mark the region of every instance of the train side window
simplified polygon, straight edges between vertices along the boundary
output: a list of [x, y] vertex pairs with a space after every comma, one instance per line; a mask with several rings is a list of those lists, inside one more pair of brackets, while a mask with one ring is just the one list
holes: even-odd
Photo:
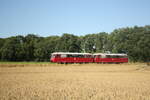
[[89, 54], [89, 58], [92, 58], [94, 56], [90, 55]]
[[129, 58], [126, 56], [121, 56], [121, 58]]
[[79, 58], [83, 57], [81, 55], [77, 55], [78, 59]]
[[51, 57], [51, 58], [55, 58], [55, 57], [54, 53]]
[[94, 58], [98, 58], [98, 55], [94, 55]]
[[97, 55], [96, 58], [101, 58], [101, 55]]
[[84, 58], [84, 55], [78, 55], [79, 58]]
[[66, 56], [68, 57], [74, 57], [74, 56], [70, 54], [68, 55]]
[[106, 55], [106, 58], [111, 58], [111, 56], [110, 55]]
[[76, 55], [77, 58], [82, 58], [82, 55]]
[[107, 55], [101, 55], [101, 58], [107, 58]]
[[87, 55], [84, 55], [84, 58], [87, 58]]
[[72, 57], [79, 57], [79, 55], [72, 55]]
[[54, 58], [60, 58], [60, 55], [58, 54], [54, 56], [56, 57]]
[[119, 56], [116, 58], [124, 58], [124, 56]]
[[111, 55], [110, 58], [119, 58], [119, 56], [113, 55]]
[[82, 55], [82, 58], [85, 58], [85, 55]]
[[121, 58], [128, 58], [128, 56], [124, 56]]
[[93, 56], [89, 55], [85, 55], [85, 58], [91, 58]]
[[62, 58], [66, 58], [68, 56], [66, 54], [62, 54], [61, 57]]

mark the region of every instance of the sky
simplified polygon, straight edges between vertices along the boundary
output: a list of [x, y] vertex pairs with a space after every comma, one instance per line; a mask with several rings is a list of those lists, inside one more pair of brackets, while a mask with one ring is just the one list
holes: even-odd
[[114, 29], [126, 27], [141, 26], [150, 25], [150, 0], [0, 0], [0, 38], [2, 38], [19, 35], [35, 34], [44, 37], [54, 35], [61, 35], [64, 33], [68, 33], [80, 36], [80, 35], [84, 35], [92, 33], [105, 32], [111, 33]]

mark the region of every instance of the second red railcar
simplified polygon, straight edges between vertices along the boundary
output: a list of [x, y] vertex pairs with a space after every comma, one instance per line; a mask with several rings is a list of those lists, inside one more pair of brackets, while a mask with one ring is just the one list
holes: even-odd
[[97, 63], [124, 63], [128, 62], [128, 58], [127, 54], [109, 54], [101, 53], [98, 53], [94, 54], [94, 62]]

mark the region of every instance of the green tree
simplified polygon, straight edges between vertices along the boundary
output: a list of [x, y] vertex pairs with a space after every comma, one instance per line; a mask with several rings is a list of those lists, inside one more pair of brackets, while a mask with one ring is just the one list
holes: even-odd
[[92, 34], [84, 35], [86, 36], [82, 37], [82, 41], [81, 46], [83, 51], [86, 52], [92, 52], [90, 53], [99, 52], [104, 52], [108, 50], [108, 44], [107, 46], [108, 40], [108, 34], [104, 32], [100, 32], [102, 33]]
[[103, 32], [96, 34], [96, 40], [95, 45], [96, 43], [95, 47], [96, 45], [96, 52], [104, 52], [109, 51], [109, 49], [108, 45], [109, 47], [108, 42], [108, 34], [104, 32]]
[[24, 55], [25, 53], [23, 47], [23, 37], [21, 36], [15, 36], [17, 37], [12, 37], [7, 39], [7, 40], [1, 49], [2, 54], [1, 55], [1, 60], [8, 61], [22, 61], [24, 59]]
[[24, 48], [24, 49], [26, 53], [25, 52], [25, 57], [24, 57], [26, 61], [34, 61], [35, 59], [34, 53], [35, 47], [35, 45], [39, 42], [41, 38], [33, 34], [29, 34], [25, 37]]
[[95, 52], [95, 46], [96, 38], [96, 34], [90, 34], [86, 35], [82, 38], [81, 45], [83, 52], [91, 52], [89, 53], [94, 52]]
[[1, 60], [2, 53], [1, 49], [3, 46], [5, 42], [5, 40], [6, 39], [0, 38], [0, 58]]
[[6, 38], [4, 39], [0, 38], [0, 60], [11, 61], [49, 61], [50, 54], [53, 52], [89, 52], [93, 53], [98, 52], [103, 52], [110, 51], [114, 53], [126, 53], [128, 54], [131, 61], [137, 61], [150, 62], [150, 27], [148, 24], [147, 26], [141, 27], [136, 26], [134, 27], [129, 27], [116, 29], [110, 34], [104, 32], [93, 34], [88, 34], [84, 36], [78, 36], [80, 37], [70, 34], [64, 34], [61, 36], [57, 36], [41, 37], [31, 34], [26, 35], [28, 36], [17, 36]]
[[50, 59], [50, 54], [54, 52], [55, 52], [56, 46], [59, 39], [59, 37], [57, 36], [52, 36], [50, 37], [44, 38], [39, 42], [35, 45], [35, 50], [34, 55], [36, 59], [36, 61], [49, 61]]
[[80, 42], [78, 37], [74, 35], [70, 34], [63, 34], [60, 38], [56, 48], [58, 48], [56, 50], [60, 52], [80, 52], [81, 48], [80, 47]]
[[117, 29], [112, 32], [110, 36], [111, 37], [112, 47], [112, 52], [123, 53], [123, 52], [128, 53], [130, 60], [135, 61], [149, 61], [150, 51], [149, 52], [150, 46], [149, 44], [150, 40], [150, 27], [148, 26], [143, 27], [139, 27], [135, 26], [136, 27], [127, 28], [129, 27], [125, 28]]

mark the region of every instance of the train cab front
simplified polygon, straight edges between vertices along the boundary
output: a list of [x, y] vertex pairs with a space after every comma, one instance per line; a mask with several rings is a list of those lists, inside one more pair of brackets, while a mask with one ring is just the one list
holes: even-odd
[[50, 62], [55, 62], [54, 58], [50, 58]]
[[60, 62], [61, 58], [60, 60], [60, 54], [57, 54], [55, 53], [51, 55], [50, 61], [53, 62], [57, 63]]
[[50, 60], [50, 62], [55, 62], [55, 55], [51, 55]]

